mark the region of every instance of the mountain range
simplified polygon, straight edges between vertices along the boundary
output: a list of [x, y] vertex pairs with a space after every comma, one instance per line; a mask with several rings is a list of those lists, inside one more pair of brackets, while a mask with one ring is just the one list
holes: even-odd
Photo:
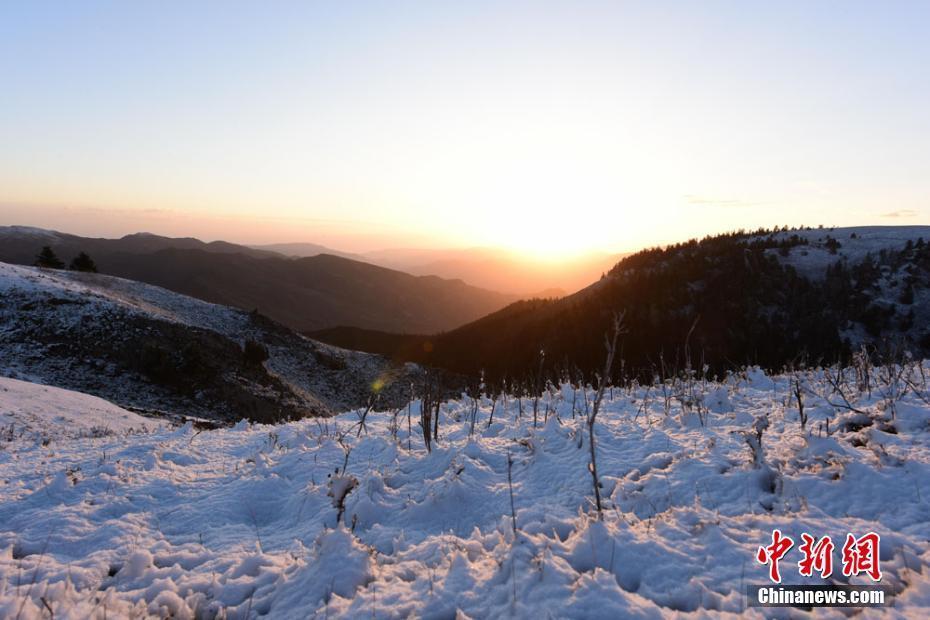
[[529, 257], [516, 252], [486, 247], [432, 249], [398, 248], [370, 251], [358, 254], [341, 253], [319, 245], [310, 243], [291, 243], [260, 246], [252, 246], [258, 249], [269, 250], [296, 257], [305, 257], [328, 253], [418, 275], [435, 275], [443, 278], [460, 279], [470, 284], [490, 289], [530, 297], [558, 297], [578, 291], [597, 279], [621, 259], [626, 254], [611, 254], [604, 252], [590, 252], [566, 258]]
[[559, 298], [522, 300], [432, 276], [416, 276], [330, 254], [291, 259], [266, 249], [139, 234], [116, 240], [89, 239], [36, 229], [0, 228], [0, 260], [30, 262], [39, 246], [51, 245], [65, 258], [79, 250], [92, 252], [102, 271], [157, 285], [204, 300], [250, 310], [331, 345], [385, 356], [396, 363], [413, 362], [463, 375], [524, 380], [545, 371], [549, 377], [567, 373], [593, 374], [604, 361], [604, 334], [614, 313], [624, 313], [623, 362], [616, 371], [644, 377], [690, 369], [719, 373], [751, 363], [769, 368], [846, 360], [863, 347], [881, 355], [930, 354], [930, 226], [740, 231], [647, 250], [623, 258], [593, 283], [574, 294]]
[[0, 228], [0, 261], [17, 264], [32, 264], [41, 248], [47, 245], [66, 262], [82, 251], [91, 255], [100, 272], [156, 285], [213, 303], [258, 311], [297, 331], [315, 330], [344, 325], [403, 333], [429, 333], [452, 329], [503, 307], [519, 299], [518, 295], [501, 293], [434, 276], [417, 276], [340, 256], [322, 254], [301, 258], [286, 257], [276, 252], [219, 241], [207, 243], [191, 238], [168, 238], [141, 232], [118, 239], [89, 238], [29, 227], [12, 226]]
[[414, 337], [344, 327], [312, 332], [313, 337], [335, 344], [435, 366], [474, 376], [483, 371], [489, 379], [534, 379], [542, 368], [549, 377], [578, 372], [590, 376], [604, 365], [604, 337], [614, 313], [625, 313], [621, 357], [616, 371], [649, 378], [687, 369], [719, 373], [751, 363], [774, 369], [804, 362], [814, 364], [846, 360], [864, 346], [875, 355], [929, 354], [930, 345], [930, 226], [781, 230], [731, 233], [643, 251], [623, 259], [602, 278], [575, 294], [560, 299], [521, 301], [447, 333]]

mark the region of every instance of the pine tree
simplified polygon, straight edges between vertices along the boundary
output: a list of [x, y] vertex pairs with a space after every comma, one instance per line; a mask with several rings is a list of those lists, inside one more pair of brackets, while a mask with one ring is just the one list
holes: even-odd
[[42, 268], [61, 269], [66, 265], [59, 259], [50, 246], [44, 246], [36, 258], [35, 265]]
[[82, 251], [74, 258], [72, 260], [70, 264], [69, 269], [76, 271], [96, 273], [98, 271], [95, 263], [89, 255]]
[[245, 341], [243, 349], [243, 359], [247, 364], [254, 365], [259, 365], [270, 357], [267, 348], [259, 342], [250, 339]]

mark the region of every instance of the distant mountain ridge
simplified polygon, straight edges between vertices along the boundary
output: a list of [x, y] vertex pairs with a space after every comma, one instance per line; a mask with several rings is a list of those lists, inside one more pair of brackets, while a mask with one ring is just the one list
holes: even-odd
[[35, 257], [37, 243], [51, 246], [64, 259], [69, 259], [78, 252], [85, 251], [92, 255], [96, 254], [135, 253], [149, 253], [167, 249], [192, 249], [218, 253], [238, 253], [260, 258], [278, 256], [277, 253], [222, 241], [205, 242], [192, 237], [176, 238], [166, 237], [144, 232], [129, 234], [117, 239], [85, 237], [56, 231], [26, 226], [0, 226], [0, 261], [21, 264], [29, 264]]
[[365, 253], [366, 258], [372, 262], [401, 270], [416, 275], [432, 274], [448, 278], [458, 278], [475, 285], [497, 290], [521, 294], [525, 297], [559, 297], [575, 292], [588, 285], [621, 259], [625, 255], [602, 252], [590, 252], [577, 256], [561, 259], [540, 257], [532, 258], [512, 252], [494, 248], [473, 248], [436, 250], [387, 250]]
[[258, 249], [275, 251], [293, 257], [309, 257], [324, 253], [336, 255], [416, 275], [433, 275], [448, 279], [459, 279], [471, 285], [525, 297], [560, 297], [584, 287], [612, 266], [625, 255], [594, 252], [562, 260], [550, 259], [533, 259], [502, 249], [483, 247], [440, 249], [399, 248], [370, 251], [356, 254], [339, 252], [314, 243], [282, 243], [252, 247]]
[[43, 245], [48, 245], [66, 262], [82, 251], [89, 253], [101, 272], [153, 284], [193, 297], [246, 310], [256, 309], [293, 329], [304, 332], [343, 325], [404, 333], [430, 333], [448, 330], [495, 311], [518, 299], [517, 295], [508, 295], [467, 285], [461, 281], [428, 276], [416, 276], [346, 258], [323, 254], [297, 260], [272, 252], [220, 241], [207, 243], [191, 238], [177, 239], [142, 233], [115, 239], [96, 239], [26, 227], [0, 227], [0, 261], [30, 265]]
[[320, 244], [305, 242], [296, 242], [292, 243], [279, 243], [260, 245], [250, 245], [251, 248], [262, 251], [267, 251], [294, 258], [312, 257], [321, 254], [328, 254], [362, 262], [368, 262], [375, 265], [384, 266], [376, 261], [369, 260], [365, 255], [361, 254], [339, 251]]

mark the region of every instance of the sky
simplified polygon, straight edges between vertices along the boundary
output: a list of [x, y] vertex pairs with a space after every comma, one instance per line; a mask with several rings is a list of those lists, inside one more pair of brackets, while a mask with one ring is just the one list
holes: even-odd
[[114, 236], [139, 231], [250, 243], [314, 241], [352, 252], [387, 247], [499, 246], [539, 256], [566, 256], [588, 250], [625, 251], [726, 230], [781, 225], [929, 224], [930, 220], [930, 2], [545, 2], [173, 2], [35, 2], [0, 3], [0, 224], [26, 224], [93, 236]]

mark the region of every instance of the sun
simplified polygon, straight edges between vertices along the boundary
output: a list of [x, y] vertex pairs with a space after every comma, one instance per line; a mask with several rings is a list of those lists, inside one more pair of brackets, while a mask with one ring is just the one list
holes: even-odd
[[479, 245], [501, 247], [531, 259], [558, 261], [606, 249], [617, 235], [616, 223], [623, 211], [622, 196], [612, 181], [572, 162], [556, 162], [546, 158], [528, 158], [473, 177], [467, 189], [457, 196], [455, 211], [469, 214], [460, 221], [465, 234]]
[[536, 261], [546, 261], [557, 262], [570, 259], [600, 249], [596, 240], [591, 238], [589, 228], [582, 222], [575, 222], [568, 218], [552, 217], [521, 217], [536, 209], [519, 210], [515, 209], [508, 215], [503, 217], [501, 227], [505, 232], [492, 242], [496, 246], [504, 248], [522, 257]]

